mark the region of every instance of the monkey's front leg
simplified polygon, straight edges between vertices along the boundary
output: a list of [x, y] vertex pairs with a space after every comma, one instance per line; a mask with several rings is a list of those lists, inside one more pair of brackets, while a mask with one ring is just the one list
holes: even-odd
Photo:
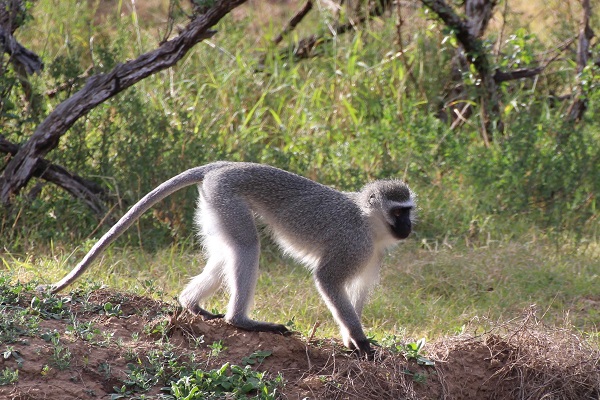
[[358, 351], [360, 358], [373, 359], [374, 352], [369, 341], [365, 335], [362, 328], [359, 317], [354, 307], [346, 290], [344, 282], [340, 277], [332, 273], [324, 266], [317, 269], [315, 273], [315, 281], [318, 289], [334, 317], [340, 328], [344, 343], [348, 348], [354, 351]]

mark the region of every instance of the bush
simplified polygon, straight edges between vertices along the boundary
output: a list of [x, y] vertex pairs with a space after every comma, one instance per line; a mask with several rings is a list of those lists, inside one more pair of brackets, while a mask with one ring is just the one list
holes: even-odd
[[[413, 36], [402, 58], [395, 50], [397, 34], [394, 18], [382, 18], [359, 32], [339, 36], [318, 48], [318, 57], [296, 62], [254, 32], [267, 26], [246, 7], [246, 18], [226, 18], [219, 25], [214, 47], [201, 44], [178, 66], [154, 75], [98, 107], [74, 125], [49, 157], [69, 170], [102, 183], [114, 195], [118, 215], [156, 185], [186, 168], [222, 159], [270, 163], [345, 190], [358, 189], [366, 180], [394, 176], [406, 179], [420, 196], [421, 222], [419, 233], [423, 238], [463, 235], [469, 231], [473, 220], [485, 220], [492, 235], [513, 227], [516, 218], [527, 222], [523, 225], [581, 232], [597, 232], [597, 207], [599, 151], [598, 123], [593, 117], [598, 104], [597, 69], [589, 68], [582, 76], [589, 101], [587, 119], [576, 125], [564, 121], [565, 107], [550, 96], [570, 88], [573, 65], [563, 64], [534, 86], [530, 81], [504, 83], [502, 90], [506, 134], [496, 135], [490, 149], [482, 146], [478, 126], [468, 124], [454, 131], [436, 117], [438, 98], [450, 80], [450, 61], [456, 49], [440, 27], [415, 14], [410, 27]], [[37, 1], [33, 20], [23, 29], [22, 41], [45, 55], [48, 67], [41, 77], [31, 77], [32, 89], [38, 95], [69, 81], [69, 89], [45, 100], [28, 113], [13, 75], [0, 76], [2, 95], [0, 118], [6, 138], [19, 144], [29, 138], [42, 116], [86, 82], [78, 77], [92, 64], [94, 73], [110, 70], [117, 63], [158, 46], [155, 27], [123, 12], [102, 14], [85, 3], [61, 3]], [[33, 201], [22, 197], [2, 220], [0, 234], [8, 239], [7, 248], [22, 249], [51, 241], [77, 242], [94, 230], [99, 222], [84, 206], [59, 189], [46, 184]], [[140, 222], [145, 245], [153, 247], [188, 238], [193, 233], [191, 223], [196, 193], [191, 188], [166, 200]], [[521, 29], [514, 29], [497, 64], [501, 66], [528, 65], [543, 41]], [[330, 16], [325, 13], [313, 20], [317, 32]], [[140, 242], [136, 231], [126, 240]], [[478, 84], [467, 72], [466, 84]], [[264, 52], [267, 56], [261, 69], [258, 62]]]

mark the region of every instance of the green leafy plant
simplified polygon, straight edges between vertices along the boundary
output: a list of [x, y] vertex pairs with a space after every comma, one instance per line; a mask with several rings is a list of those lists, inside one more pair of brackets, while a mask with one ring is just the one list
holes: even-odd
[[170, 329], [170, 325], [168, 320], [167, 319], [163, 319], [159, 321], [144, 327], [144, 333], [151, 335], [159, 335], [163, 338], [167, 337], [167, 335]]
[[179, 379], [180, 375], [193, 369], [188, 363], [180, 362], [180, 356], [173, 351], [173, 346], [168, 343], [160, 343], [160, 349], [152, 349], [146, 353], [140, 352], [127, 351], [125, 357], [132, 362], [127, 364], [126, 377], [122, 381], [123, 385], [120, 387], [115, 387], [115, 396], [129, 396], [135, 393], [142, 392], [146, 392], [156, 385], [160, 382], [167, 383], [175, 379]]
[[268, 357], [272, 355], [272, 351], [268, 350], [264, 350], [262, 351], [257, 351], [253, 353], [246, 357], [242, 358], [242, 363], [244, 366], [249, 365], [253, 365], [258, 362], [260, 364]]
[[222, 352], [226, 350], [227, 348], [224, 344], [222, 340], [221, 340], [213, 342], [211, 345], [207, 346], [211, 349], [210, 355], [211, 353], [211, 356], [216, 357]]
[[82, 339], [87, 341], [91, 341], [95, 336], [100, 334], [100, 330], [94, 326], [92, 321], [80, 322], [75, 316], [71, 316], [71, 322], [66, 328], [66, 333], [76, 336]]
[[60, 319], [66, 316], [71, 312], [65, 307], [65, 302], [71, 300], [67, 299], [64, 299], [50, 295], [49, 296], [40, 298], [38, 296], [34, 296], [31, 301], [31, 309], [35, 312], [39, 313], [43, 318], [48, 319]]
[[46, 341], [52, 343], [53, 347], [53, 352], [50, 358], [52, 364], [60, 370], [67, 370], [70, 366], [72, 355], [70, 349], [62, 344], [60, 341], [60, 333], [55, 330], [53, 331], [45, 332], [40, 336]]
[[384, 338], [382, 341], [383, 346], [388, 348], [395, 352], [400, 353], [408, 360], [414, 360], [420, 365], [431, 366], [436, 365], [434, 361], [424, 357], [424, 347], [426, 343], [426, 339], [422, 338], [417, 341], [403, 344], [402, 343], [398, 343], [395, 334]]
[[192, 336], [194, 335], [190, 336], [190, 340], [193, 344], [195, 348], [199, 348], [203, 343], [204, 345], [204, 335]]
[[426, 342], [424, 338], [420, 338], [417, 342], [413, 342], [402, 345], [400, 345], [401, 351], [407, 359], [412, 359], [417, 360], [421, 356], [421, 352]]
[[12, 277], [10, 273], [4, 272], [0, 276], [0, 304], [4, 305], [13, 304], [18, 304], [19, 300], [21, 299], [21, 295], [25, 292], [29, 291], [37, 284], [33, 281], [26, 283], [17, 282], [12, 284]]
[[40, 372], [41, 375], [43, 376], [47, 376], [50, 371], [51, 371], [51, 367], [47, 364], [45, 364]]
[[[398, 342], [395, 335], [385, 336], [382, 341], [382, 345], [395, 352], [403, 355], [406, 359], [415, 361], [418, 365], [431, 366], [435, 365], [434, 361], [423, 356], [423, 352], [426, 341], [423, 337], [417, 341], [403, 344]], [[419, 383], [425, 383], [427, 380], [427, 374], [413, 371], [407, 367], [403, 370], [404, 374], [411, 376], [414, 382]]]
[[26, 310], [0, 305], [0, 342], [5, 343], [12, 343], [19, 340], [23, 336], [35, 336], [39, 330], [40, 317], [30, 315]]
[[14, 358], [17, 363], [19, 367], [21, 367], [24, 361], [19, 351], [14, 349], [15, 348], [10, 346], [6, 348], [6, 349], [2, 354], [3, 358], [6, 360], [10, 358]]
[[16, 369], [14, 370], [8, 367], [6, 368], [0, 372], [0, 386], [7, 385], [9, 385], [17, 382], [18, 380], [18, 372], [20, 372]]
[[111, 365], [107, 362], [102, 362], [101, 364], [100, 362], [97, 368], [99, 373], [100, 372], [103, 376], [106, 381], [107, 380], [111, 377]]
[[148, 369], [141, 365], [130, 363], [127, 366], [127, 377], [124, 381], [124, 385], [131, 390], [138, 390], [147, 391], [154, 385], [158, 382], [159, 377], [152, 369]]
[[120, 387], [114, 386], [113, 389], [115, 393], [111, 394], [110, 400], [114, 400], [123, 399], [128, 399], [132, 397], [133, 392], [130, 390], [124, 385]]
[[122, 315], [121, 304], [118, 304], [114, 305], [110, 302], [106, 302], [103, 306], [103, 311], [105, 315], [110, 316], [118, 317]]
[[220, 398], [239, 399], [245, 399], [249, 396], [260, 399], [273, 399], [277, 398], [278, 391], [277, 389], [283, 385], [283, 379], [280, 375], [271, 380], [266, 379], [265, 373], [252, 370], [250, 366], [243, 367], [226, 363], [219, 369], [214, 369], [210, 371], [195, 370], [191, 375], [183, 377], [175, 382], [171, 383], [170, 392], [176, 399], [187, 400], [214, 399]]

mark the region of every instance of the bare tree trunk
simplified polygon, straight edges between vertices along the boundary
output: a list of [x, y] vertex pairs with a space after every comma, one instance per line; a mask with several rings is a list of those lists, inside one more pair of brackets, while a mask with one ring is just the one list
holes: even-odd
[[296, 13], [284, 28], [272, 41], [275, 44], [279, 44], [283, 40], [284, 36], [288, 34], [295, 29], [295, 28], [304, 18], [308, 14], [312, 8], [313, 4], [312, 0], [308, 0], [303, 7], [303, 8]]
[[461, 46], [458, 50], [453, 60], [453, 78], [454, 86], [448, 94], [446, 103], [450, 103], [451, 118], [455, 120], [454, 126], [465, 120], [471, 113], [470, 105], [463, 105], [460, 100], [466, 99], [465, 88], [463, 84], [461, 71], [468, 70], [470, 63], [474, 66], [482, 82], [480, 95], [482, 120], [482, 139], [487, 147], [491, 140], [491, 132], [504, 130], [500, 115], [498, 93], [493, 71], [487, 55], [483, 51], [483, 44], [481, 38], [485, 32], [494, 9], [497, 4], [498, 0], [465, 0], [465, 7], [466, 19], [459, 17], [449, 5], [442, 0], [422, 0], [423, 4], [435, 12], [444, 22], [447, 26], [453, 29]]
[[[580, 25], [580, 30], [578, 39], [577, 54], [577, 72], [579, 76], [583, 71], [587, 64], [589, 59], [589, 48], [591, 40], [594, 36], [594, 33], [590, 26], [591, 7], [590, 0], [582, 0], [582, 19]], [[587, 107], [587, 103], [581, 85], [580, 79], [578, 76], [578, 81], [579, 85], [575, 94], [575, 99], [568, 112], [569, 120], [574, 121], [579, 121], [582, 117]]]
[[41, 158], [57, 146], [62, 135], [81, 117], [87, 114], [91, 109], [143, 79], [175, 64], [195, 45], [201, 41], [214, 35], [217, 32], [208, 30], [222, 19], [230, 11], [245, 2], [245, 0], [220, 0], [189, 23], [179, 36], [162, 44], [155, 50], [142, 55], [136, 59], [116, 66], [110, 73], [95, 75], [89, 78], [84, 88], [59, 105], [54, 110], [36, 129], [33, 135], [9, 162], [0, 178], [0, 201], [8, 206], [12, 197], [18, 194], [40, 167]]
[[[13, 67], [17, 75], [30, 107], [33, 108], [34, 100], [34, 95], [31, 84], [26, 76], [38, 73], [43, 69], [43, 64], [39, 56], [19, 43], [13, 36], [14, 32], [22, 23], [26, 17], [26, 8], [24, 2], [20, 0], [0, 0], [0, 60], [3, 60], [4, 54], [8, 54], [10, 63]], [[5, 65], [0, 61], [0, 76], [4, 74]]]

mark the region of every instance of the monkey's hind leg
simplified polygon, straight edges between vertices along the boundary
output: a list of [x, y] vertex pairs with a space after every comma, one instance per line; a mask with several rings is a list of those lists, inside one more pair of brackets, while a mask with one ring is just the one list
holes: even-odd
[[214, 314], [200, 307], [200, 302], [213, 294], [222, 284], [222, 277], [223, 261], [216, 255], [211, 255], [203, 271], [200, 275], [194, 277], [183, 290], [179, 297], [179, 301], [181, 305], [192, 313], [202, 316], [204, 320], [223, 318], [225, 314]]
[[250, 319], [248, 315], [253, 304], [255, 291], [259, 270], [260, 244], [252, 212], [243, 204], [236, 204], [235, 208], [237, 212], [235, 216], [235, 221], [226, 221], [222, 222], [223, 229], [222, 233], [226, 233], [226, 237], [221, 246], [226, 245], [228, 249], [228, 255], [224, 270], [227, 286], [229, 290], [230, 298], [225, 319], [229, 323], [234, 326], [245, 330], [284, 333], [289, 331], [284, 325]]
[[258, 277], [259, 246], [257, 238], [256, 244], [251, 246], [238, 246], [235, 253], [229, 262], [226, 267], [226, 271], [230, 296], [227, 312], [225, 316], [225, 320], [234, 326], [245, 330], [254, 331], [261, 331], [281, 333], [285, 333], [289, 331], [284, 325], [254, 320], [249, 318], [248, 314], [253, 303], [256, 284]]

